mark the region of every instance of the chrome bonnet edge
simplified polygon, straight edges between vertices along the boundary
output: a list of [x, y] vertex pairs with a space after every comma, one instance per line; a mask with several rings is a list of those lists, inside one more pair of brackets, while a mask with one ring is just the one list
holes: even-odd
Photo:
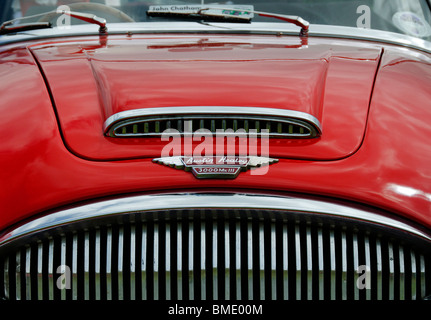
[[175, 194], [165, 194], [133, 196], [101, 201], [55, 212], [32, 220], [5, 232], [0, 237], [0, 248], [10, 242], [32, 234], [78, 222], [84, 222], [94, 219], [120, 216], [125, 214], [142, 213], [148, 211], [156, 211], [188, 208], [193, 209], [205, 208], [210, 209], [259, 209], [280, 210], [281, 214], [310, 214], [325, 217], [343, 218], [360, 222], [369, 223], [404, 232], [431, 242], [431, 234], [425, 230], [421, 230], [408, 222], [394, 217], [385, 216], [372, 211], [336, 203], [302, 197], [252, 194], [184, 193]]

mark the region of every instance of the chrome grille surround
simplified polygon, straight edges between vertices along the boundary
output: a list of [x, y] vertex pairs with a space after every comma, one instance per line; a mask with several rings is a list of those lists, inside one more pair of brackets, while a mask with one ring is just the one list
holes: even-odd
[[320, 123], [314, 116], [303, 112], [282, 109], [251, 107], [227, 107], [198, 106], [194, 107], [172, 107], [136, 109], [117, 113], [108, 118], [104, 124], [104, 131], [106, 136], [127, 138], [136, 137], [160, 137], [165, 130], [175, 130], [180, 134], [191, 133], [197, 130], [201, 130], [203, 134], [219, 134], [240, 136], [245, 135], [266, 133], [270, 138], [314, 138], [320, 136], [321, 132]]
[[[427, 232], [402, 221], [367, 210], [309, 198], [235, 194], [166, 194], [137, 196], [99, 202], [56, 212], [29, 222], [4, 234], [0, 239], [0, 285], [2, 298], [29, 300], [73, 299], [98, 300], [162, 300], [169, 299], [190, 300], [195, 299], [224, 300], [235, 299], [344, 300], [369, 299], [376, 300], [421, 299], [430, 293], [431, 258], [430, 249], [431, 237]], [[358, 289], [357, 283], [359, 275], [357, 271], [360, 265], [369, 265], [371, 289]], [[70, 289], [58, 289], [57, 282], [62, 272], [58, 268], [64, 264], [70, 268]]]

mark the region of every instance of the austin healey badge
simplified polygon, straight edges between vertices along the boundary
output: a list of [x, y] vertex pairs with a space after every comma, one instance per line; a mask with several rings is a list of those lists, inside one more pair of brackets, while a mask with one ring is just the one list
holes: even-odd
[[172, 157], [153, 158], [153, 162], [165, 165], [173, 168], [192, 172], [195, 177], [201, 179], [233, 179], [237, 177], [240, 172], [278, 162], [278, 159], [255, 156], [209, 156], [211, 157], [201, 156], [197, 157], [191, 156], [176, 156]]

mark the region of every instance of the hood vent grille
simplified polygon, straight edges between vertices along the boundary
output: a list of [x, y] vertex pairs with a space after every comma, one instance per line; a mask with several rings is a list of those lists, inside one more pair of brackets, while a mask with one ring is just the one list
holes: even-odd
[[225, 107], [169, 107], [165, 108], [159, 108], [139, 109], [121, 112], [114, 115], [107, 119], [104, 126], [105, 134], [110, 137], [132, 138], [137, 137], [160, 137], [164, 131], [177, 132], [181, 135], [199, 130], [209, 134], [221, 133], [238, 136], [254, 134], [259, 135], [263, 133], [267, 134], [272, 138], [317, 138], [321, 133], [319, 121], [313, 116], [302, 112], [288, 110], [267, 108]]

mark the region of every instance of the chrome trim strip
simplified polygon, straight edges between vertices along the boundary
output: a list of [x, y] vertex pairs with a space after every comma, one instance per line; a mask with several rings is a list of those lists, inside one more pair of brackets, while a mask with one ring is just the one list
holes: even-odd
[[[241, 34], [280, 34], [298, 36], [299, 27], [283, 23], [254, 22], [245, 24], [223, 23], [210, 23], [202, 24], [194, 22], [141, 22], [139, 23], [108, 23], [109, 29], [109, 35], [124, 34], [130, 33], [137, 34], [156, 34], [177, 33], [230, 34], [228, 33]], [[358, 40], [373, 41], [388, 44], [392, 44], [415, 49], [427, 52], [431, 52], [431, 42], [418, 38], [398, 33], [380, 30], [340, 26], [328, 25], [311, 24], [309, 30], [308, 38], [315, 37], [323, 37], [344, 38]], [[93, 36], [100, 36], [96, 26], [92, 25], [75, 25], [70, 28], [53, 28], [28, 31], [14, 35], [8, 35], [0, 36], [0, 45], [24, 41], [62, 37]]]
[[171, 116], [179, 117], [184, 116], [191, 116], [202, 115], [203, 117], [218, 116], [247, 116], [262, 117], [264, 121], [298, 120], [304, 121], [308, 124], [315, 130], [317, 134], [321, 134], [321, 126], [319, 120], [315, 117], [307, 113], [298, 111], [273, 108], [253, 107], [213, 106], [186, 106], [182, 107], [174, 106], [173, 107], [151, 108], [143, 108], [130, 110], [119, 112], [111, 116], [104, 122], [103, 129], [106, 135], [115, 136], [112, 132], [116, 124], [120, 122], [130, 124], [142, 121], [138, 118], [162, 117]]
[[431, 234], [418, 229], [404, 221], [361, 209], [315, 199], [287, 196], [278, 196], [251, 194], [240, 194], [178, 193], [176, 194], [164, 194], [133, 196], [97, 202], [55, 212], [32, 220], [11, 230], [6, 230], [0, 238], [0, 248], [13, 240], [44, 230], [68, 225], [68, 224], [102, 217], [117, 216], [123, 214], [158, 210], [181, 209], [186, 208], [195, 209], [206, 208], [221, 209], [225, 208], [236, 209], [255, 209], [281, 210], [285, 213], [293, 213], [316, 214], [356, 220], [380, 225], [386, 227], [403, 231], [424, 239], [431, 242]]

